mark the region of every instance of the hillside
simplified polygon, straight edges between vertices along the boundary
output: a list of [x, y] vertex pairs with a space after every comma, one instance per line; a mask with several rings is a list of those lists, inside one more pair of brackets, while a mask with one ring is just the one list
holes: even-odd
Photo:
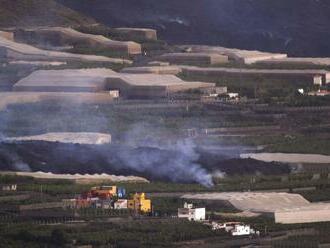
[[200, 43], [248, 49], [254, 49], [277, 52], [285, 52], [297, 56], [318, 56], [323, 57], [330, 56], [330, 36], [328, 30], [330, 22], [330, 2], [326, 0], [279, 0], [275, 1], [255, 0], [182, 0], [178, 1], [172, 0], [90, 0], [56, 0], [74, 9], [90, 15], [99, 21], [112, 26], [143, 26], [157, 29], [161, 38], [176, 43]]
[[52, 0], [0, 0], [0, 27], [23, 26], [31, 26], [54, 25], [69, 25], [90, 24], [95, 22], [94, 20], [83, 15], [67, 7], [64, 7], [63, 5]]

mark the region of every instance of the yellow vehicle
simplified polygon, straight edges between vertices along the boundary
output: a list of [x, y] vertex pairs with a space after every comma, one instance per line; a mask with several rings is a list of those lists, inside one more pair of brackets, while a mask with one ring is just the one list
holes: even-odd
[[145, 193], [135, 193], [132, 198], [128, 200], [128, 208], [133, 210], [137, 212], [146, 213], [150, 213], [151, 211], [151, 201], [150, 199], [146, 199]]

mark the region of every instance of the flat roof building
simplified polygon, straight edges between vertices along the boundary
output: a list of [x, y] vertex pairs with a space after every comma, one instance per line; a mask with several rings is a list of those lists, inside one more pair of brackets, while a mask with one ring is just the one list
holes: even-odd
[[114, 209], [127, 209], [128, 207], [128, 200], [126, 199], [118, 199], [114, 204]]
[[123, 27], [121, 28], [116, 28], [114, 29], [116, 33], [120, 34], [125, 35], [129, 38], [135, 39], [134, 38], [140, 39], [151, 40], [157, 40], [157, 32], [155, 29], [143, 28], [131, 28]]
[[77, 44], [93, 48], [105, 48], [115, 53], [122, 54], [120, 53], [131, 55], [137, 54], [141, 54], [141, 45], [135, 42], [129, 41], [120, 41], [112, 40], [101, 35], [97, 35], [84, 33], [78, 31], [71, 28], [59, 27], [44, 27], [42, 28], [36, 28], [32, 29], [20, 30], [16, 31], [15, 36], [16, 39], [35, 43], [35, 42], [43, 44], [50, 44], [58, 46], [73, 45]]
[[186, 82], [173, 75], [163, 75], [150, 73], [146, 74], [117, 73], [109, 69], [100, 69], [85, 69], [63, 70], [41, 70], [33, 72], [33, 73], [17, 82], [13, 87], [14, 91], [41, 92], [104, 92], [113, 93], [115, 90], [119, 96], [127, 98], [153, 98], [166, 97], [171, 94], [180, 93], [192, 90], [197, 90], [204, 91], [215, 87], [215, 83], [193, 82]]
[[223, 64], [228, 63], [228, 56], [219, 54], [205, 53], [167, 53], [158, 57], [157, 60], [162, 61], [168, 62], [172, 64], [179, 64], [198, 65], [208, 65]]
[[26, 136], [14, 137], [6, 138], [5, 141], [8, 142], [12, 142], [33, 141], [37, 141], [54, 142], [59, 143], [80, 144], [101, 145], [106, 144], [110, 144], [111, 142], [111, 135], [106, 133], [79, 132], [53, 132], [51, 133], [46, 133], [38, 135]]
[[157, 61], [150, 61], [149, 63], [148, 61], [148, 66], [168, 66], [171, 64], [169, 62]]
[[80, 103], [89, 104], [108, 104], [113, 102], [114, 97], [107, 92], [93, 93], [95, 92], [23, 92], [14, 92], [0, 92], [0, 111], [6, 109], [8, 106], [18, 104], [25, 104], [43, 102], [50, 101], [54, 101], [59, 102], [63, 104], [82, 104]]
[[287, 55], [285, 54], [272, 53], [257, 51], [249, 50], [245, 50], [215, 46], [199, 45], [184, 45], [179, 47], [187, 51], [195, 53], [203, 53], [220, 54], [228, 56], [230, 60], [245, 64], [252, 64], [261, 61], [272, 59], [282, 59], [287, 57]]
[[173, 75], [146, 74], [139, 74], [119, 73], [108, 77], [106, 86], [108, 90], [119, 90], [121, 96], [128, 98], [144, 98], [165, 97], [169, 95], [181, 92], [192, 90], [200, 90], [207, 89], [215, 87], [215, 83], [193, 82], [188, 82], [184, 81], [177, 77]]
[[327, 222], [330, 221], [330, 204], [328, 203], [312, 203], [306, 206], [297, 207], [293, 207], [282, 209], [276, 210], [274, 213], [274, 218], [276, 223], [288, 224], [303, 223], [323, 222]]
[[313, 84], [319, 85], [320, 83], [325, 84], [330, 82], [330, 72], [325, 70], [296, 70], [274, 69], [251, 69], [229, 68], [223, 68], [219, 67], [215, 68], [209, 68], [195, 67], [189, 66], [191, 67], [182, 67], [182, 73], [187, 76], [200, 78], [208, 77], [212, 77], [216, 78], [227, 77], [240, 79], [245, 78], [254, 79], [257, 77], [262, 77], [266, 79], [275, 79], [281, 80], [303, 82], [307, 82], [312, 85]]
[[178, 211], [178, 218], [185, 218], [191, 221], [201, 221], [205, 220], [206, 216], [206, 209], [204, 208], [195, 208], [194, 209], [193, 204], [189, 204], [185, 203], [183, 208], [179, 208]]
[[115, 58], [111, 58], [103, 56], [90, 55], [80, 54], [76, 54], [64, 52], [53, 51], [40, 49], [30, 45], [22, 43], [15, 42], [6, 38], [0, 37], [0, 57], [9, 60], [14, 60], [37, 61], [68, 61], [91, 62], [96, 62], [120, 64], [130, 64], [133, 63], [129, 60]]
[[97, 69], [77, 69], [55, 70], [42, 70], [34, 71], [33, 73], [17, 82], [12, 89], [15, 91], [22, 91], [45, 92], [97, 92], [104, 91], [106, 87], [106, 78], [116, 73], [109, 69], [104, 69], [101, 68]]
[[179, 66], [146, 66], [144, 67], [129, 67], [125, 68], [120, 72], [127, 73], [146, 74], [146, 73], [163, 74], [167, 74], [176, 75], [183, 71], [182, 70]]
[[150, 199], [147, 199], [145, 193], [135, 193], [132, 197], [132, 198], [127, 201], [127, 208], [139, 213], [150, 213], [152, 210], [152, 204]]
[[306, 66], [330, 66], [330, 58], [312, 58], [304, 57], [306, 58], [293, 57], [289, 57], [287, 58], [275, 58], [267, 60], [259, 61], [258, 60], [258, 64], [269, 65], [276, 65], [293, 66], [291, 65], [301, 66], [305, 65]]
[[317, 222], [330, 221], [330, 203], [311, 203], [299, 194], [268, 192], [227, 192], [225, 193], [213, 193], [189, 194], [182, 196], [182, 198], [192, 200], [192, 199], [201, 200], [207, 200], [220, 201], [227, 205], [229, 204], [239, 210], [265, 214], [273, 217], [276, 223], [290, 224], [297, 223], [306, 223]]

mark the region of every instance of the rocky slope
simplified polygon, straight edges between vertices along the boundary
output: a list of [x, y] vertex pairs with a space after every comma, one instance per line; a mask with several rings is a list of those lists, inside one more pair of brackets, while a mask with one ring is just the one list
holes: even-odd
[[300, 56], [330, 56], [330, 35], [328, 29], [330, 22], [330, 2], [326, 0], [292, 0], [288, 1], [282, 0], [273, 1], [257, 0], [182, 0], [178, 1], [172, 0], [111, 0], [56, 0], [64, 5], [92, 16], [98, 20], [111, 26], [140, 26], [157, 28], [161, 37], [174, 43], [201, 43], [248, 49], [254, 49], [277, 52], [287, 52], [291, 55]]
[[0, 27], [23, 26], [31, 26], [54, 25], [72, 25], [89, 24], [96, 23], [93, 19], [85, 16], [53, 0], [0, 0]]

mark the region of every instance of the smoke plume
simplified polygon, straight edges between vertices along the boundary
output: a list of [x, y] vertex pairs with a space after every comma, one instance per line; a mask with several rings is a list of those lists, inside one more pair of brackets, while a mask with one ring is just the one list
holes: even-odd
[[[141, 123], [137, 124], [134, 124], [130, 130], [125, 135], [124, 144], [137, 148], [133, 152], [129, 152], [126, 150], [120, 150], [118, 154], [119, 159], [127, 166], [132, 169], [142, 172], [147, 172], [160, 177], [165, 177], [174, 182], [197, 182], [205, 186], [209, 187], [213, 185], [212, 176], [198, 163], [199, 155], [196, 151], [196, 146], [192, 139], [164, 139], [152, 135], [158, 133], [157, 128], [145, 123]], [[144, 132], [149, 132], [150, 136], [143, 136]], [[140, 149], [142, 148], [149, 148], [147, 149]]]
[[[132, 175], [136, 174], [157, 180], [164, 180], [184, 183], [196, 182], [206, 186], [212, 186], [212, 177], [209, 173], [198, 161], [200, 157], [196, 149], [196, 145], [191, 139], [177, 138], [170, 129], [159, 125], [152, 125], [140, 122], [131, 124], [126, 130], [119, 135], [118, 128], [113, 128], [117, 120], [117, 116], [109, 116], [103, 111], [109, 111], [109, 106], [87, 105], [77, 101], [69, 104], [65, 102], [43, 101], [44, 102], [10, 106], [0, 114], [3, 118], [0, 132], [5, 137], [25, 135], [33, 135], [51, 132], [95, 132], [110, 133], [114, 138], [114, 145], [99, 145], [89, 146], [56, 144], [52, 145], [46, 143], [39, 151], [37, 141], [34, 151], [27, 151], [33, 149], [31, 145], [20, 144], [21, 149], [11, 147], [7, 152], [11, 152], [10, 159], [5, 159], [11, 162], [14, 170], [30, 171], [29, 163], [33, 170], [42, 170], [46, 172], [77, 173], [87, 172], [92, 173], [123, 173], [127, 175]], [[4, 151], [0, 151], [0, 155], [4, 157]], [[37, 126], [34, 121], [38, 120]], [[21, 127], [18, 129], [12, 127]]]

